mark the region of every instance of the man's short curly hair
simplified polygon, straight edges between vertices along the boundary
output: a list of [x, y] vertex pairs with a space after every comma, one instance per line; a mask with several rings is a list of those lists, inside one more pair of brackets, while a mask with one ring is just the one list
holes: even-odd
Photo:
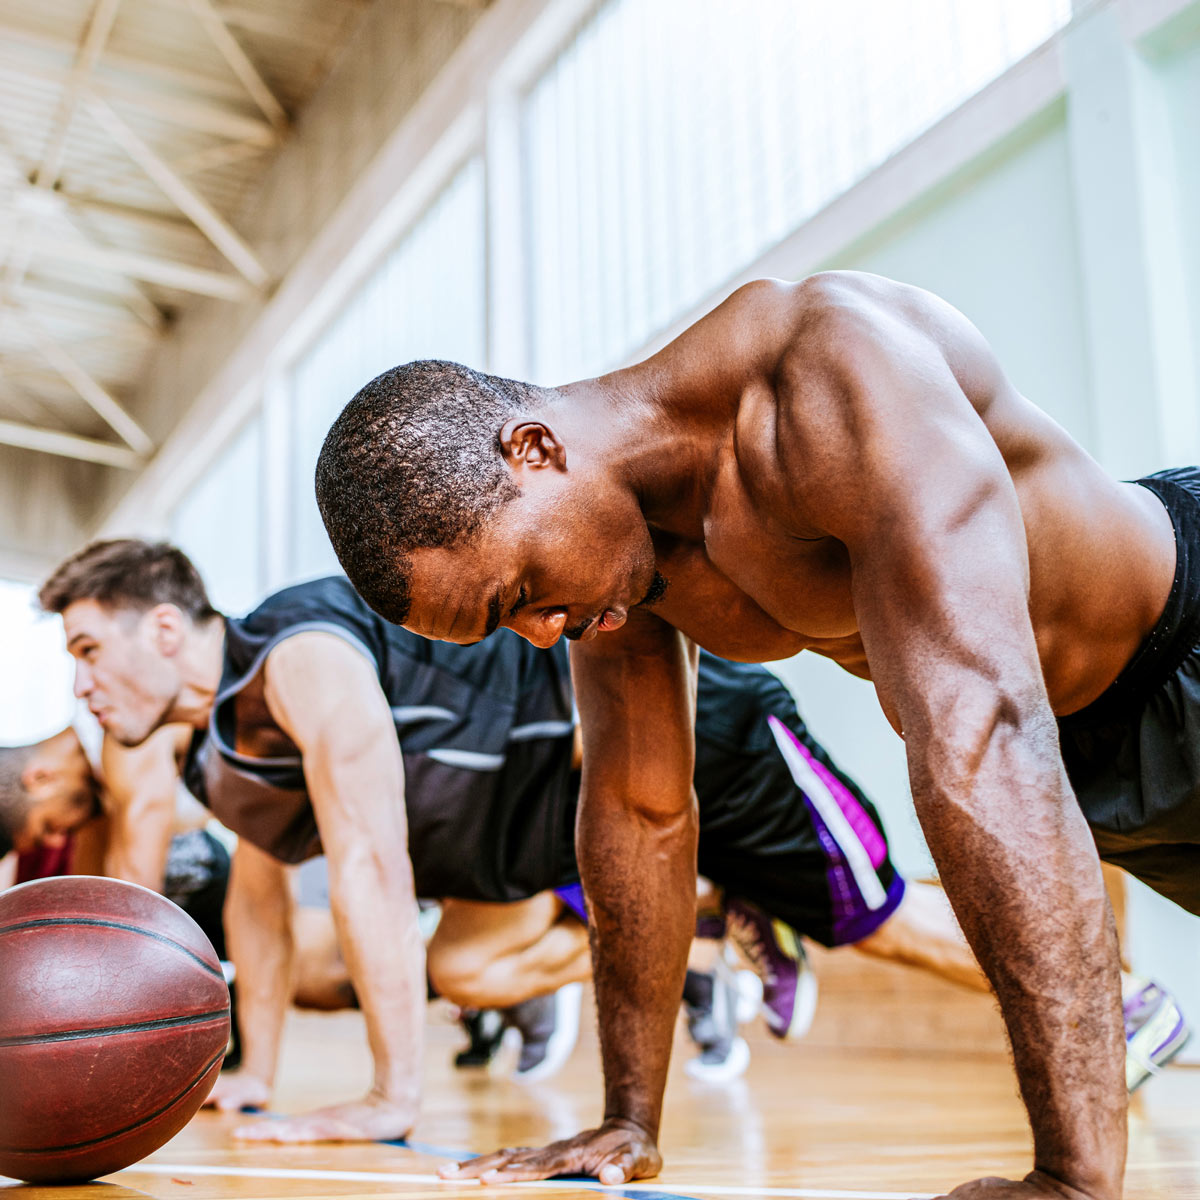
[[410, 611], [411, 551], [422, 548], [455, 547], [470, 538], [498, 508], [520, 493], [503, 460], [498, 433], [507, 419], [531, 406], [538, 392], [529, 385], [484, 374], [455, 363], [427, 359], [392, 368], [363, 387], [335, 421], [324, 442], [316, 468], [316, 500], [336, 555], [354, 586], [375, 611], [393, 623], [402, 624]]

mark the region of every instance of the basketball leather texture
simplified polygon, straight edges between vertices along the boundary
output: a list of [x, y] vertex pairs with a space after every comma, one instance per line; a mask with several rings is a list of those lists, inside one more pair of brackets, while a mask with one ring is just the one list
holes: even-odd
[[204, 1101], [221, 1067], [230, 1029], [229, 996], [219, 963], [204, 933], [181, 909], [158, 894], [135, 885], [98, 877], [74, 876], [35, 881], [0, 893], [0, 1174], [35, 1182], [75, 1182], [114, 1172], [153, 1152], [183, 1127]]

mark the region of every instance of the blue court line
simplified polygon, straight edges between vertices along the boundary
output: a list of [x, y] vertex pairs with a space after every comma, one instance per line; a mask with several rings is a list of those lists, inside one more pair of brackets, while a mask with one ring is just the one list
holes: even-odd
[[437, 1146], [402, 1138], [400, 1139], [382, 1139], [381, 1144], [392, 1145], [408, 1149], [420, 1154], [437, 1157], [444, 1157], [462, 1161], [480, 1157], [479, 1154], [458, 1149]]
[[[626, 1200], [701, 1200], [676, 1192], [662, 1192], [641, 1190], [633, 1191], [619, 1190], [611, 1186], [602, 1185], [594, 1176], [572, 1175], [552, 1177], [555, 1182], [578, 1183], [590, 1190], [610, 1196], [622, 1197]], [[398, 1139], [380, 1139], [379, 1143], [398, 1147], [426, 1156], [447, 1158], [457, 1161], [467, 1161], [481, 1156], [477, 1153], [457, 1148], [444, 1147], [402, 1138]], [[275, 1119], [285, 1119], [288, 1114], [268, 1111], [252, 1106], [244, 1106], [240, 1112]]]
[[[628, 1200], [700, 1200], [696, 1197], [689, 1197], [677, 1192], [663, 1192], [640, 1190], [634, 1191], [618, 1190], [613, 1187], [600, 1184], [594, 1176], [580, 1175], [551, 1176], [553, 1182], [578, 1183], [591, 1190], [610, 1196], [624, 1197]], [[477, 1153], [402, 1139], [384, 1139], [381, 1143], [408, 1149], [420, 1154], [438, 1157], [447, 1157], [460, 1162], [480, 1157]], [[452, 1179], [445, 1182], [452, 1183]]]

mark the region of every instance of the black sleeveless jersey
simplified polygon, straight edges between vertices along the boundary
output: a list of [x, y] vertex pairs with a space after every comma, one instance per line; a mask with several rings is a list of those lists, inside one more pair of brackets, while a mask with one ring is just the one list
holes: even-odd
[[343, 577], [328, 577], [277, 592], [244, 619], [227, 619], [223, 673], [207, 731], [196, 734], [185, 766], [184, 781], [227, 827], [278, 859], [294, 864], [321, 853], [320, 839], [299, 756], [267, 758], [245, 756], [236, 750], [235, 696], [258, 674], [268, 653], [284, 639], [306, 631], [323, 631], [342, 638], [372, 662], [391, 708], [404, 763], [410, 851], [418, 895], [499, 901], [519, 899], [559, 884], [573, 869], [572, 836], [576, 789], [571, 770], [574, 716], [566, 649], [539, 650], [506, 629], [471, 647], [429, 641], [378, 618]]

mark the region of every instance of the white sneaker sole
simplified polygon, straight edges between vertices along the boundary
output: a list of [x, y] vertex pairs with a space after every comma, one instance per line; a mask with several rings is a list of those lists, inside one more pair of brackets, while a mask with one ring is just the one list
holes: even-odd
[[785, 1041], [792, 1042], [802, 1040], [810, 1031], [816, 1012], [819, 995], [817, 976], [806, 961], [797, 981], [797, 992], [791, 1020], [787, 1029], [781, 1034], [771, 1027], [771, 1032]]
[[572, 983], [560, 988], [555, 996], [555, 1028], [547, 1042], [545, 1055], [541, 1061], [526, 1071], [515, 1071], [513, 1077], [523, 1082], [536, 1082], [550, 1078], [562, 1068], [570, 1057], [578, 1038], [579, 1031], [583, 988], [581, 983]]
[[750, 1053], [748, 1045], [744, 1039], [738, 1037], [733, 1040], [729, 1054], [723, 1062], [718, 1064], [706, 1063], [698, 1056], [685, 1063], [685, 1072], [693, 1079], [701, 1083], [714, 1084], [726, 1083], [738, 1078], [745, 1073], [750, 1061]]

